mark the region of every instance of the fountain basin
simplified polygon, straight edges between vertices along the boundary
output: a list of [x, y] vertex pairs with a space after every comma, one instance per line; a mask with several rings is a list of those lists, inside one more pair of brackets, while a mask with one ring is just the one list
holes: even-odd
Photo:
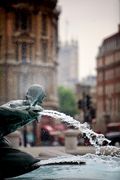
[[[89, 180], [120, 180], [120, 157], [113, 157], [109, 155], [108, 156], [100, 155], [102, 156], [91, 154], [85, 154], [87, 155], [79, 156], [81, 155], [75, 156], [71, 155], [65, 156], [60, 156], [55, 158], [51, 158], [47, 160], [43, 160], [39, 163], [41, 163], [41, 167], [38, 169], [30, 173], [14, 178], [8, 178], [11, 180], [38, 180], [53, 179], [51, 180], [58, 179], [70, 179]], [[60, 164], [54, 165], [49, 165], [49, 163], [67, 162], [71, 162], [70, 161], [74, 162], [78, 162], [78, 164], [76, 165], [58, 165]], [[87, 162], [84, 164], [79, 164], [79, 162]]]

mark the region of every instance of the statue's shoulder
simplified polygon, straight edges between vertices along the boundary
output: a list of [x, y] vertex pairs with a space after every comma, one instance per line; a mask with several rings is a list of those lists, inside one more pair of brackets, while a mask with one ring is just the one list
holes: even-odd
[[26, 100], [13, 100], [11, 101], [10, 101], [2, 105], [1, 106], [1, 107], [8, 108], [15, 108], [20, 107], [26, 104], [25, 101]]

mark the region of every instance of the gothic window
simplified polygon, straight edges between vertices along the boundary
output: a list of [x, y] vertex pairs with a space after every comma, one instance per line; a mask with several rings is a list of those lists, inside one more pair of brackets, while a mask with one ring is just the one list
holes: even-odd
[[23, 42], [21, 45], [21, 51], [22, 59], [22, 63], [26, 63], [27, 57], [27, 46], [26, 42]]
[[42, 14], [42, 29], [41, 30], [42, 36], [47, 36], [47, 15], [46, 14]]
[[23, 31], [27, 30], [30, 30], [31, 28], [31, 17], [29, 13], [22, 11], [16, 13], [15, 26], [15, 30], [25, 30]]

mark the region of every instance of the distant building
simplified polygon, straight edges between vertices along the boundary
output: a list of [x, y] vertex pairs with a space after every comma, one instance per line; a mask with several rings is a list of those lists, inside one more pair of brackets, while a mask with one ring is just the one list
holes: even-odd
[[[89, 75], [91, 76], [88, 76], [85, 78], [80, 82], [76, 83], [76, 97], [78, 104], [78, 109], [80, 110], [81, 123], [83, 121], [84, 123], [84, 116], [83, 112], [84, 110], [82, 109], [86, 107], [85, 106], [86, 103], [84, 103], [84, 106], [83, 108], [83, 102], [87, 101], [85, 100], [87, 95], [88, 97], [89, 95], [90, 99], [91, 104], [90, 102], [91, 108], [92, 106], [95, 110], [96, 108], [96, 76], [95, 76]], [[81, 106], [80, 108], [79, 106]]]
[[111, 36], [104, 39], [99, 49], [99, 51], [97, 57], [97, 114], [99, 120], [102, 116], [108, 116], [107, 121], [120, 121], [120, 25], [119, 28], [118, 32]]
[[78, 42], [73, 40], [71, 42], [61, 43], [60, 46], [59, 53], [58, 64], [59, 62], [58, 67], [58, 85], [60, 86], [64, 86], [72, 89], [75, 90], [75, 86], [76, 82], [78, 82], [79, 77], [78, 72], [79, 62], [78, 47], [79, 49], [78, 44]]
[[81, 84], [87, 85], [91, 87], [97, 86], [96, 85], [96, 76], [92, 75], [88, 75], [88, 76], [84, 78], [81, 80]]
[[76, 91], [77, 99], [81, 99], [84, 93], [85, 94], [89, 94], [94, 100], [96, 103], [96, 76], [88, 75], [90, 76], [86, 76], [88, 77], [82, 79], [81, 82], [76, 83]]
[[58, 40], [58, 23], [59, 11], [56, 5], [58, 0], [42, 0], [44, 1], [34, 0], [29, 1], [23, 0], [20, 1], [16, 0], [1, 0], [0, 3], [0, 105], [12, 99], [23, 99], [26, 91], [30, 85], [35, 83], [43, 85], [46, 91], [47, 95], [45, 106], [55, 109], [58, 107], [57, 90], [57, 62]]

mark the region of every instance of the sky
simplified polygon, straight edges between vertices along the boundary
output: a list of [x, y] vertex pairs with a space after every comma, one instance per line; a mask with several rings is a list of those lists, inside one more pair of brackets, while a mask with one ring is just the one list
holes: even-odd
[[119, 0], [58, 0], [58, 4], [61, 8], [61, 13], [59, 19], [59, 40], [63, 42], [65, 41], [69, 41], [73, 39], [78, 40], [79, 50], [79, 79], [81, 80], [85, 77], [89, 75], [96, 75], [96, 58], [98, 51], [99, 46], [102, 44], [103, 39], [108, 37], [117, 32], [118, 30], [118, 25], [120, 21], [120, 9]]

